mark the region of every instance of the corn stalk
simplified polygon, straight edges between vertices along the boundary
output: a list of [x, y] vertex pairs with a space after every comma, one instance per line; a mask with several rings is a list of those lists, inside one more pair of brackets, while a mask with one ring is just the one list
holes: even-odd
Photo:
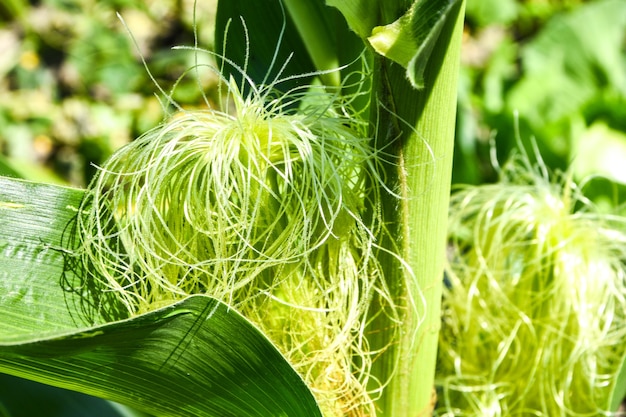
[[[381, 256], [387, 280], [402, 311], [399, 342], [385, 351], [374, 372], [382, 380], [390, 381], [377, 403], [381, 416], [429, 416], [433, 408], [434, 378], [440, 320], [440, 307], [451, 174], [456, 106], [456, 89], [464, 5], [458, 4], [450, 12], [451, 18], [445, 22], [424, 73], [424, 89], [416, 89], [401, 66], [382, 56], [376, 57], [376, 75], [373, 93], [380, 106], [371, 116], [378, 119], [376, 135], [379, 150], [389, 152], [389, 143], [395, 158], [386, 168], [390, 188], [397, 193], [398, 197], [388, 195], [382, 198], [384, 223], [388, 225], [388, 233], [384, 238]], [[393, 336], [388, 329], [394, 329], [394, 324], [383, 318], [375, 322], [371, 331], [373, 342], [382, 348]], [[402, 266], [390, 252], [397, 252], [406, 265]]]

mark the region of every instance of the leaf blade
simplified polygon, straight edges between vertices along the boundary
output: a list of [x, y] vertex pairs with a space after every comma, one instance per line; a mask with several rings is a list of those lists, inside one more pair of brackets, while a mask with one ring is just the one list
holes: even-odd
[[176, 304], [140, 316], [109, 323], [99, 316], [85, 318], [80, 306], [80, 294], [63, 289], [61, 277], [65, 266], [61, 243], [65, 226], [75, 214], [83, 192], [79, 190], [0, 177], [0, 315], [11, 318], [0, 325], [0, 372], [116, 401], [157, 415], [222, 417], [231, 416], [321, 416], [311, 392], [280, 353], [257, 328], [232, 309], [215, 299], [200, 295], [190, 297]]
[[315, 67], [293, 22], [278, 1], [257, 2], [244, 0], [218, 1], [215, 30], [216, 49], [221, 69], [227, 79], [232, 76], [243, 91], [248, 91], [249, 87], [244, 80], [248, 77], [257, 85], [272, 84], [279, 91], [286, 92], [298, 87], [307, 85], [312, 78], [311, 76], [291, 77], [314, 72]]

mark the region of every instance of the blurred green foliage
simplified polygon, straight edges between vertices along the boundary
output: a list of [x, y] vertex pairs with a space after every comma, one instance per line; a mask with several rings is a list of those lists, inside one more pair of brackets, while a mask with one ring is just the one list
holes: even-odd
[[[167, 105], [154, 94], [159, 92], [143, 64], [142, 56], [157, 82], [167, 91], [195, 61], [191, 50], [171, 50], [174, 45], [194, 45], [193, 0], [42, 0], [33, 3], [22, 0], [10, 0], [0, 3], [0, 112], [0, 174], [85, 186], [94, 171], [93, 165], [102, 161], [116, 149], [160, 122]], [[525, 142], [535, 139], [548, 166], [562, 169], [572, 165], [576, 177], [599, 173], [612, 180], [594, 185], [594, 192], [606, 195], [613, 193], [617, 184], [626, 184], [626, 3], [622, 0], [468, 0], [458, 107], [457, 138], [453, 183], [479, 183], [493, 181], [496, 176], [489, 157], [490, 141], [494, 137], [500, 161], [515, 147], [517, 135]], [[203, 93], [213, 97], [217, 80], [207, 71], [201, 71], [200, 89], [196, 77], [185, 77], [177, 86], [173, 96], [182, 106], [204, 106]], [[197, 2], [199, 46], [212, 50], [215, 1]], [[115, 13], [121, 13], [128, 30]]]
[[[160, 122], [167, 106], [154, 95], [158, 90], [141, 61], [143, 57], [157, 82], [167, 91], [185, 71], [194, 64], [194, 54], [189, 51], [170, 49], [178, 45], [193, 45], [193, 1], [179, 0], [142, 1], [138, 0], [43, 0], [32, 4], [23, 0], [11, 0], [0, 3], [0, 155], [0, 174], [20, 176], [25, 178], [84, 186], [93, 174], [93, 164], [98, 164], [116, 149]], [[193, 106], [201, 102], [201, 89], [211, 90], [213, 81], [208, 73], [199, 86], [197, 79], [189, 77], [182, 79], [173, 97], [183, 106]], [[197, 7], [199, 44], [212, 49], [215, 1], [199, 2]], [[127, 29], [117, 15], [118, 11], [126, 23]]]
[[466, 39], [459, 97], [459, 107], [454, 182], [479, 183], [494, 180], [495, 174], [489, 159], [489, 141], [494, 137], [500, 161], [516, 144], [516, 135], [528, 146], [528, 141], [535, 139], [548, 166], [557, 169], [571, 167], [577, 180], [589, 174], [601, 174], [620, 184], [626, 184], [626, 3], [620, 0], [579, 1], [571, 0], [551, 1], [469, 0], [467, 12]]

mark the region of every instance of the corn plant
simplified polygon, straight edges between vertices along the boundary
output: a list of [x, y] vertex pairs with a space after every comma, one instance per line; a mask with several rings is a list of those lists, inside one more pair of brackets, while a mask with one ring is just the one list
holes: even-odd
[[0, 372], [113, 400], [158, 416], [410, 416], [431, 414], [440, 311], [456, 101], [456, 82], [464, 4], [460, 0], [283, 2], [223, 1], [219, 3], [216, 28], [219, 50], [211, 53], [198, 44], [179, 47], [217, 58], [216, 67], [198, 63], [187, 72], [214, 71], [223, 82], [220, 108], [183, 109], [162, 89], [172, 114], [160, 125], [118, 151], [102, 165], [86, 191], [4, 178], [0, 180], [0, 211], [1, 281]]

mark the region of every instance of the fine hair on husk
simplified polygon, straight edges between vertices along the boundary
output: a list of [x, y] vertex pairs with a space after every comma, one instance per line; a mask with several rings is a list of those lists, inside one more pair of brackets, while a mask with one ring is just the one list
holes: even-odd
[[[238, 310], [264, 332], [311, 387], [325, 416], [375, 416], [372, 394], [386, 382], [371, 379], [369, 371], [376, 352], [370, 350], [364, 330], [376, 314], [396, 315], [376, 254], [376, 238], [384, 229], [377, 215], [363, 216], [365, 206], [377, 206], [378, 194], [367, 187], [384, 183], [378, 169], [382, 153], [373, 149], [366, 122], [356, 116], [349, 97], [319, 85], [299, 87], [283, 93], [274, 88], [284, 80], [278, 78], [264, 85], [255, 84], [240, 67], [228, 62], [241, 73], [244, 86], [222, 76], [220, 70], [207, 64], [197, 64], [183, 75], [196, 75], [199, 70], [213, 71], [220, 79], [223, 92], [220, 108], [184, 109], [172, 99], [172, 91], [166, 94], [164, 102], [176, 110], [163, 123], [115, 152], [98, 170], [85, 195], [74, 226], [75, 260], [82, 267], [83, 284], [112, 296], [129, 317], [179, 301], [192, 294], [207, 294]], [[369, 309], [374, 296], [388, 303], [384, 313]], [[216, 56], [196, 46], [177, 48]], [[367, 73], [355, 73], [359, 85]]]
[[496, 184], [461, 187], [453, 193], [450, 208], [448, 262], [444, 292], [438, 363], [439, 406], [437, 411], [439, 416], [610, 416], [611, 394], [626, 353], [626, 222], [623, 218], [600, 211], [583, 194], [580, 187], [573, 181], [571, 172], [549, 173], [535, 146], [533, 155], [528, 155], [522, 147], [499, 171], [500, 177]]

